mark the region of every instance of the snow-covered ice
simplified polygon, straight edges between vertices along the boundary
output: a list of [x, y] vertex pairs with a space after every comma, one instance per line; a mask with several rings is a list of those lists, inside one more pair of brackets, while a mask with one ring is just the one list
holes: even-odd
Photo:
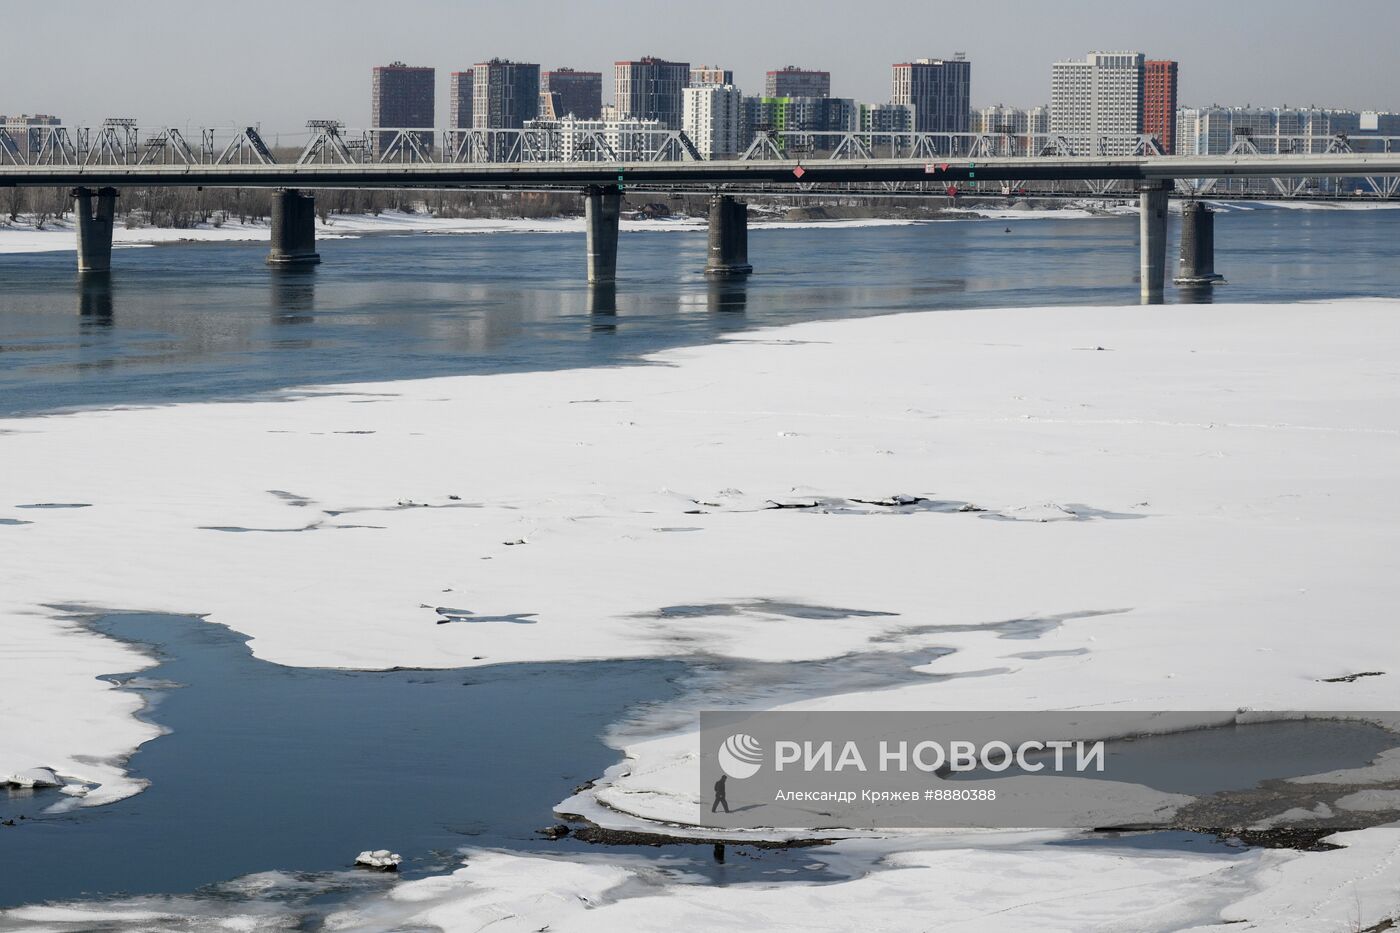
[[9, 775], [4, 780], [0, 780], [0, 784], [7, 784], [21, 788], [32, 788], [61, 787], [64, 783], [51, 769], [43, 767], [37, 767], [20, 770]]
[[[1293, 933], [1344, 933], [1368, 929], [1394, 916], [1400, 876], [1400, 829], [1377, 829], [1328, 837], [1343, 848], [1323, 853], [1265, 850], [1183, 851], [1064, 845], [1042, 833], [1004, 833], [924, 839], [892, 847], [852, 841], [813, 855], [813, 859], [848, 867], [865, 866], [847, 880], [813, 885], [797, 876], [785, 881], [714, 885], [671, 866], [623, 854], [586, 852], [554, 857], [468, 849], [464, 866], [449, 874], [378, 887], [331, 911], [319, 928], [344, 933], [405, 929], [458, 931], [794, 929], [820, 931], [941, 929], [996, 933], [1273, 931]], [[286, 894], [316, 895], [316, 881], [267, 872], [219, 886], [219, 897], [145, 897], [99, 904], [53, 904], [0, 911], [0, 931], [149, 930], [264, 930], [301, 928]], [[319, 884], [342, 887], [347, 880], [333, 875]], [[251, 901], [259, 893], [280, 895]]]
[[[1394, 708], [1400, 653], [1388, 616], [1400, 593], [1392, 566], [1400, 525], [1393, 470], [1400, 459], [1400, 301], [954, 311], [800, 325], [657, 354], [641, 366], [312, 388], [252, 401], [57, 414], [0, 422], [6, 512], [32, 503], [85, 502], [90, 508], [23, 511], [31, 525], [0, 525], [0, 644], [9, 677], [0, 699], [0, 775], [46, 765], [68, 781], [99, 784], [85, 806], [140, 789], [121, 774], [121, 757], [157, 730], [131, 716], [140, 701], [97, 677], [140, 668], [145, 658], [68, 620], [78, 607], [194, 613], [249, 634], [256, 655], [284, 664], [371, 668], [686, 655], [782, 662], [889, 652], [916, 658], [903, 686], [800, 701], [805, 709], [962, 709], [1083, 708], [1384, 710]], [[1087, 848], [912, 847], [857, 880], [820, 888], [688, 888], [656, 898], [632, 897], [630, 869], [504, 854], [478, 855], [458, 874], [401, 886], [394, 898], [421, 898], [421, 921], [470, 928], [506, 914], [560, 927], [788, 921], [814, 929], [906, 929], [911, 915], [982, 929], [1170, 929], [1232, 912], [1264, 929], [1347, 929], [1358, 893], [1363, 920], [1400, 912], [1396, 830], [1347, 833], [1345, 850], [1329, 853], [1264, 852], [1233, 859]], [[637, 818], [694, 819], [693, 733], [621, 734], [627, 764], [597, 791], [600, 802]], [[530, 617], [533, 625], [437, 625], [441, 604], [486, 617]], [[1317, 924], [1292, 926], [1289, 897]], [[841, 904], [876, 908], [855, 919]]]
[[395, 871], [402, 862], [402, 856], [386, 849], [366, 850], [359, 853], [355, 859], [354, 865], [387, 871]]
[[1393, 915], [1400, 878], [1400, 830], [1382, 829], [1333, 837], [1346, 846], [1334, 852], [1303, 854], [1275, 849], [1235, 855], [1100, 848], [962, 844], [888, 854], [880, 869], [848, 881], [817, 885], [800, 883], [707, 885], [661, 884], [642, 869], [598, 862], [574, 862], [493, 852], [471, 853], [466, 866], [453, 874], [404, 884], [368, 907], [333, 915], [327, 925], [342, 931], [426, 925], [452, 931], [482, 930], [755, 929], [902, 931], [924, 929], [1040, 933], [1193, 930], [1345, 931], [1364, 929]]

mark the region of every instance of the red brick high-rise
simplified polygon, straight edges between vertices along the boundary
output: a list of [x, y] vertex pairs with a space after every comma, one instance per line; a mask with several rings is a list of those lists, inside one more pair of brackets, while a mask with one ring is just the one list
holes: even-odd
[[1142, 119], [1141, 132], [1155, 136], [1165, 154], [1172, 155], [1176, 150], [1178, 91], [1178, 62], [1171, 60], [1149, 60], [1145, 62], [1142, 105]]

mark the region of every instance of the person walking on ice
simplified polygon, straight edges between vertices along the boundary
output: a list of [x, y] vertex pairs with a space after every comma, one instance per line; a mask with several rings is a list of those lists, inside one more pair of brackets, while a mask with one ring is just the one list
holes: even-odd
[[712, 805], [711, 812], [714, 813], [722, 805], [726, 814], [731, 813], [726, 797], [726, 789], [727, 775], [722, 775], [714, 785], [714, 799]]

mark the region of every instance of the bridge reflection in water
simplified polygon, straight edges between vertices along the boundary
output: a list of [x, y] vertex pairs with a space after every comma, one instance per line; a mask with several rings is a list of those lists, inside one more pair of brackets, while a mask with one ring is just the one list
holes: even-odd
[[112, 277], [110, 272], [84, 274], [78, 281], [78, 312], [83, 326], [110, 327], [114, 322]]
[[273, 267], [269, 278], [270, 290], [269, 296], [272, 322], [279, 325], [291, 325], [308, 324], [314, 322], [315, 298], [315, 266], [298, 267]]

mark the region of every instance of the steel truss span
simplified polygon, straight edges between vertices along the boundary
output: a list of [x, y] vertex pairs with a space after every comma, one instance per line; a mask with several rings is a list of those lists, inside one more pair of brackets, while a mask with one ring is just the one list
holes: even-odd
[[1171, 181], [1182, 194], [1223, 197], [1232, 179], [1248, 179], [1267, 196], [1298, 197], [1323, 192], [1322, 179], [1353, 179], [1350, 191], [1386, 199], [1400, 193], [1400, 137], [1270, 137], [1267, 152], [1250, 140], [1238, 141], [1226, 155], [1164, 156], [1151, 136], [1096, 140], [1081, 154], [1060, 137], [1020, 134], [762, 132], [745, 153], [723, 160], [704, 160], [683, 132], [649, 129], [608, 132], [561, 128], [489, 130], [419, 128], [347, 130], [337, 120], [311, 120], [298, 155], [277, 156], [255, 127], [227, 130], [140, 129], [134, 120], [121, 117], [94, 127], [36, 127], [14, 133], [0, 129], [0, 186], [186, 186], [286, 188], [577, 189], [596, 185], [683, 191], [722, 188], [863, 195], [972, 193], [1013, 195], [1032, 186], [1070, 184], [1061, 194], [1127, 195], [1143, 182]]

